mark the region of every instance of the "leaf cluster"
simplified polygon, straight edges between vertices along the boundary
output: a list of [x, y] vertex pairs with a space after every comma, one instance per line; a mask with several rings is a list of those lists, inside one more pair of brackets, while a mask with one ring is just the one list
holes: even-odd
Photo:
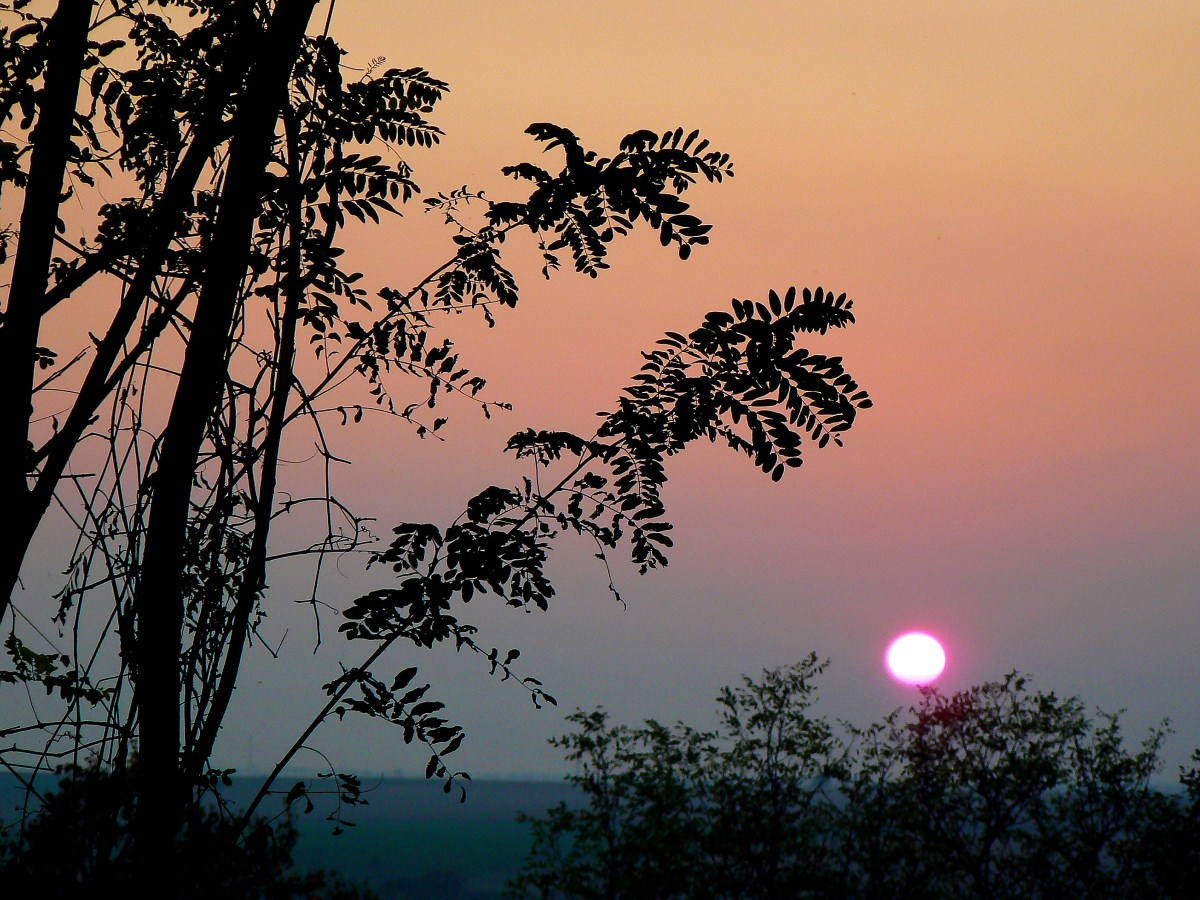
[[[111, 689], [101, 688], [92, 683], [86, 673], [72, 666], [70, 657], [65, 654], [37, 652], [22, 642], [15, 632], [11, 632], [4, 640], [4, 647], [13, 665], [12, 669], [0, 669], [0, 683], [42, 686], [47, 695], [56, 694], [67, 704], [76, 704], [82, 701], [91, 704], [100, 703], [111, 694]], [[0, 727], [0, 738], [8, 734], [8, 729]]]
[[713, 149], [695, 130], [686, 135], [681, 127], [661, 134], [646, 129], [629, 134], [621, 141], [619, 152], [610, 158], [585, 149], [571, 130], [548, 123], [535, 123], [526, 130], [549, 149], [562, 147], [566, 165], [557, 175], [527, 162], [505, 168], [503, 173], [536, 185], [526, 202], [494, 204], [487, 215], [493, 227], [522, 221], [535, 232], [554, 235], [545, 246], [546, 274], [559, 266], [555, 251], [568, 249], [577, 271], [595, 278], [606, 267], [607, 245], [618, 235], [626, 235], [640, 218], [658, 231], [662, 246], [675, 246], [681, 259], [688, 259], [693, 246], [708, 244], [711, 227], [689, 212], [689, 205], [678, 196], [699, 179], [717, 183], [734, 174], [728, 154]]
[[[396, 525], [390, 545], [372, 556], [372, 563], [391, 566], [396, 583], [360, 596], [346, 609], [341, 630], [348, 638], [388, 645], [400, 639], [427, 649], [444, 642], [479, 653], [507, 680], [516, 650], [500, 661], [497, 651], [478, 644], [476, 628], [460, 618], [459, 605], [490, 594], [513, 607], [547, 609], [555, 591], [545, 571], [551, 541], [568, 532], [591, 539], [607, 569], [609, 552], [627, 544], [632, 563], [642, 572], [666, 563], [670, 527], [661, 493], [666, 480], [666, 459], [699, 438], [728, 443], [777, 481], [788, 467], [799, 466], [805, 439], [821, 446], [836, 442], [870, 400], [836, 359], [796, 347], [797, 336], [852, 324], [852, 302], [842, 295], [793, 288], [780, 295], [772, 291], [765, 303], [735, 300], [731, 313], [710, 313], [690, 335], [669, 333], [645, 359], [614, 413], [601, 413], [601, 425], [590, 439], [567, 432], [528, 429], [511, 436], [506, 449], [533, 466], [533, 474], [514, 487], [490, 486], [473, 497], [457, 520], [445, 529], [427, 522]], [[345, 708], [396, 720], [408, 699], [356, 669], [343, 677], [357, 680], [368, 696]], [[535, 678], [519, 677], [535, 704], [555, 701]], [[453, 371], [458, 360], [444, 344], [439, 369]], [[609, 569], [609, 588], [620, 597]]]
[[[448, 721], [440, 712], [446, 708], [443, 702], [426, 698], [432, 685], [409, 687], [419, 670], [415, 666], [402, 669], [389, 684], [378, 678], [365, 668], [347, 670], [340, 676], [324, 686], [326, 694], [339, 700], [332, 710], [341, 719], [349, 711], [386, 721], [402, 730], [404, 744], [419, 742], [432, 750], [424, 777], [442, 779], [444, 793], [451, 793], [455, 778], [469, 781], [469, 774], [458, 772], [450, 774], [443, 759], [459, 748], [465, 736], [461, 727]], [[361, 802], [357, 779], [353, 776], [338, 775], [344, 784], [341, 796], [342, 801], [350, 805]], [[460, 784], [460, 801], [465, 800], [465, 788]], [[350, 687], [357, 689], [357, 694], [346, 693]], [[339, 818], [339, 827], [347, 823]]]

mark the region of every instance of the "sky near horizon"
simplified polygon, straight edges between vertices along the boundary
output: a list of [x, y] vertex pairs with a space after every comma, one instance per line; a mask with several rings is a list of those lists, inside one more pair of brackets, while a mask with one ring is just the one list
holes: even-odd
[[[444, 653], [427, 665], [436, 695], [469, 731], [456, 763], [476, 775], [565, 772], [544, 738], [563, 731], [562, 714], [603, 703], [618, 720], [712, 721], [713, 697], [724, 683], [814, 652], [833, 659], [821, 685], [822, 712], [865, 724], [915, 697], [888, 678], [881, 659], [889, 639], [911, 627], [939, 635], [949, 658], [940, 686], [950, 691], [1021, 669], [1037, 684], [1126, 714], [1131, 737], [1166, 716], [1178, 729], [1166, 752], [1172, 768], [1200, 743], [1196, 649], [1200, 628], [1200, 407], [1195, 386], [1200, 378], [1200, 175], [1200, 7], [1190, 3], [857, 3], [659, 4], [453, 3], [402, 6], [339, 2], [333, 22], [354, 66], [381, 54], [390, 66], [422, 65], [452, 86], [434, 118], [448, 134], [439, 149], [411, 157], [426, 193], [465, 185], [515, 197], [498, 168], [525, 159], [542, 162], [524, 126], [540, 120], [568, 126], [603, 155], [633, 129], [695, 128], [734, 158], [735, 179], [688, 193], [714, 240], [684, 264], [644, 234], [614, 248], [612, 269], [595, 282], [566, 271], [541, 281], [536, 254], [509, 241], [524, 299], [491, 330], [465, 323], [456, 336], [466, 359], [515, 410], [497, 423], [457, 409], [442, 445], [364, 429], [347, 436], [346, 492], [389, 524], [400, 519], [448, 520], [478, 488], [522, 474], [499, 453], [508, 434], [527, 426], [588, 430], [594, 412], [608, 408], [661, 331], [693, 329], [706, 311], [792, 285], [828, 288], [854, 297], [858, 324], [812, 343], [839, 356], [875, 401], [838, 448], [809, 452], [805, 466], [778, 485], [720, 448], [695, 448], [672, 461], [667, 499], [676, 543], [669, 568], [645, 578], [618, 572], [628, 609], [616, 605], [586, 547], [566, 548], [552, 565], [561, 595], [548, 614], [474, 608], [490, 642], [523, 649], [522, 665], [560, 699], [560, 710], [536, 712], [519, 690], [490, 681], [472, 660]], [[448, 237], [416, 209], [354, 250], [368, 278], [401, 287], [439, 260]], [[418, 770], [423, 763], [385, 733], [335, 724], [317, 738], [339, 764], [371, 771]], [[266, 764], [271, 740], [235, 723], [221, 746], [237, 764]], [[307, 665], [303, 655], [263, 667], [263, 691], [277, 690], [281, 717], [293, 706], [274, 671]]]
[[[526, 614], [476, 599], [469, 610], [486, 645], [521, 648], [520, 672], [540, 678], [561, 706], [537, 711], [519, 688], [490, 679], [478, 660], [451, 652], [389, 657], [379, 675], [416, 663], [469, 737], [452, 761], [475, 776], [563, 774], [568, 767], [544, 739], [564, 731], [563, 715], [603, 703], [620, 722], [654, 718], [708, 727], [721, 686], [814, 652], [833, 661], [820, 684], [821, 712], [863, 725], [916, 698], [915, 689], [893, 683], [882, 664], [889, 640], [911, 628], [938, 635], [949, 658], [938, 687], [953, 691], [1020, 669], [1037, 686], [1126, 714], [1129, 737], [1168, 716], [1178, 732], [1167, 745], [1168, 775], [1200, 744], [1200, 476], [1200, 53], [1200, 6], [1193, 2], [765, 3], [528, 2], [340, 3], [331, 30], [347, 50], [346, 65], [423, 66], [452, 87], [432, 118], [447, 133], [440, 147], [407, 156], [426, 195], [467, 185], [500, 199], [520, 196], [499, 168], [524, 160], [559, 168], [522, 130], [533, 121], [564, 125], [605, 156], [632, 130], [696, 129], [733, 158], [737, 177], [684, 195], [714, 232], [686, 263], [645, 233], [613, 246], [610, 269], [594, 281], [565, 269], [545, 282], [534, 242], [516, 234], [504, 245], [523, 297], [491, 330], [465, 316], [449, 324], [464, 361], [513, 412], [487, 421], [467, 404], [454, 406], [441, 443], [368, 421], [338, 433], [336, 450], [355, 464], [339, 473], [338, 495], [386, 533], [396, 521], [449, 522], [478, 490], [525, 474], [501, 452], [508, 435], [527, 427], [590, 432], [664, 330], [691, 331], [708, 311], [795, 285], [849, 293], [858, 323], [812, 340], [811, 350], [838, 356], [874, 400], [838, 447], [806, 451], [806, 464], [776, 484], [726, 449], [697, 446], [670, 461], [666, 497], [675, 543], [667, 569], [639, 578], [628, 566], [615, 572], [628, 608], [617, 604], [588, 545], [564, 543], [550, 565], [560, 595], [549, 611]], [[262, 771], [293, 741], [298, 719], [321, 707], [320, 685], [357, 660], [329, 620], [315, 656], [305, 612], [287, 602], [306, 591], [304, 572], [277, 570], [270, 579], [279, 608], [265, 630], [288, 640], [281, 660], [252, 654], [214, 764]], [[371, 287], [411, 285], [451, 252], [450, 233], [415, 202], [404, 217], [350, 238], [350, 254]], [[312, 740], [342, 772], [422, 772], [426, 757], [387, 729], [347, 721], [327, 724]], [[346, 560], [323, 583], [329, 604], [343, 607], [368, 583]], [[326, 768], [314, 755], [297, 759], [297, 769]], [[300, 539], [282, 520], [278, 540]]]

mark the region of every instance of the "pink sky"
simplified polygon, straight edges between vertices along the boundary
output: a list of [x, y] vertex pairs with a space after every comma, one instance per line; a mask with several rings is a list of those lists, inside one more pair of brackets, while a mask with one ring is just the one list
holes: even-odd
[[[850, 293], [859, 324], [811, 345], [840, 356], [875, 400], [840, 448], [810, 453], [803, 469], [774, 485], [743, 459], [705, 446], [674, 460], [668, 496], [677, 546], [668, 569], [645, 579], [619, 572], [628, 610], [614, 603], [587, 546], [567, 547], [554, 566], [562, 596], [549, 613], [531, 615], [472, 604], [491, 644], [522, 647], [524, 669], [560, 698], [561, 710], [536, 712], [519, 690], [492, 682], [474, 661], [443, 652], [428, 664], [437, 695], [469, 732], [457, 763], [477, 775], [565, 771], [543, 739], [564, 729], [561, 714], [603, 702], [621, 720], [682, 718], [706, 726], [717, 690], [741, 675], [817, 653], [833, 658], [821, 692], [826, 712], [864, 724], [916, 696], [888, 679], [881, 660], [889, 639], [908, 629], [940, 636], [949, 656], [941, 686], [954, 690], [1020, 668], [1040, 685], [1113, 709], [1128, 706], [1132, 733], [1168, 715], [1179, 732], [1167, 749], [1173, 763], [1199, 744], [1200, 460], [1200, 174], [1200, 7], [1193, 3], [601, 3], [460, 2], [393, 4], [342, 1], [333, 20], [353, 67], [381, 54], [394, 66], [422, 65], [453, 87], [434, 117], [448, 134], [441, 148], [411, 156], [426, 192], [468, 186], [516, 196], [498, 169], [538, 153], [522, 129], [535, 120], [567, 125], [604, 154], [633, 129], [696, 128], [735, 159], [735, 179], [693, 192], [697, 214], [716, 224], [712, 243], [683, 264], [646, 234], [615, 248], [612, 270], [594, 282], [565, 271], [544, 283], [531, 242], [508, 241], [524, 298], [493, 330], [455, 320], [464, 359], [515, 412], [496, 422], [455, 406], [444, 445], [372, 426], [342, 433], [341, 453], [356, 460], [338, 492], [387, 528], [398, 520], [449, 521], [476, 490], [523, 474], [500, 454], [507, 435], [527, 426], [589, 430], [664, 330], [690, 331], [707, 311], [795, 284]], [[314, 660], [300, 626], [282, 612], [275, 625], [294, 628], [284, 660], [255, 659], [216, 763], [260, 767], [294, 736], [288, 722], [319, 705], [318, 686], [355, 657], [333, 638]], [[416, 205], [403, 221], [370, 230], [353, 250], [371, 285], [404, 287], [447, 255], [450, 238]], [[425, 762], [385, 730], [333, 725], [316, 739], [345, 771], [417, 770]], [[366, 582], [349, 571], [328, 581], [329, 601], [341, 606]], [[282, 571], [271, 582], [282, 599], [301, 582]]]
[[[834, 659], [822, 692], [826, 712], [865, 723], [913, 697], [888, 679], [881, 662], [886, 643], [901, 630], [924, 629], [942, 637], [950, 660], [940, 685], [953, 690], [1020, 668], [1041, 685], [1128, 713], [1133, 732], [1166, 715], [1177, 723], [1172, 762], [1200, 743], [1195, 646], [1200, 633], [1199, 355], [1200, 117], [1200, 9], [1193, 4], [620, 4], [444, 3], [380, 17], [381, 4], [339, 3], [335, 20], [357, 61], [384, 54], [393, 65], [423, 65], [453, 86], [437, 118], [449, 134], [441, 149], [413, 157], [425, 188], [484, 187], [499, 197], [510, 190], [497, 171], [536, 152], [521, 130], [533, 120], [566, 124], [602, 153], [635, 128], [696, 127], [735, 159], [737, 178], [694, 195], [699, 214], [716, 224], [712, 244], [683, 264], [646, 237], [617, 248], [613, 270], [594, 283], [566, 272], [546, 284], [516, 246], [525, 299], [492, 330], [466, 327], [459, 340], [473, 365], [516, 410], [499, 424], [459, 409], [441, 445], [365, 432], [345, 439], [358, 460], [345, 490], [389, 521], [452, 516], [477, 488], [519, 475], [498, 453], [507, 434], [529, 425], [585, 429], [612, 400], [662, 330], [690, 330], [706, 310], [793, 284], [847, 291], [856, 299], [857, 326], [819, 341], [822, 351], [841, 354], [877, 403], [850, 432], [846, 448], [811, 453], [804, 468], [776, 486], [730, 453], [704, 447], [678, 458], [669, 473], [677, 549], [668, 570], [645, 579], [621, 575], [629, 609], [613, 604], [586, 547], [567, 550], [556, 565], [563, 596], [548, 615], [476, 608], [496, 644], [521, 646], [527, 672], [544, 680], [566, 710], [604, 702], [618, 718], [706, 721], [721, 685], [815, 650]], [[563, 728], [557, 712], [535, 713], [519, 692], [489, 682], [462, 657], [434, 662], [445, 699], [471, 732], [459, 763], [477, 774], [562, 770], [543, 738]], [[392, 232], [375, 231], [361, 250], [368, 275], [400, 287], [444, 252], [417, 210]], [[378, 732], [341, 748], [347, 764], [384, 770], [419, 766]], [[248, 734], [231, 730], [227, 750], [240, 763]], [[255, 752], [260, 765], [270, 749], [260, 733]]]

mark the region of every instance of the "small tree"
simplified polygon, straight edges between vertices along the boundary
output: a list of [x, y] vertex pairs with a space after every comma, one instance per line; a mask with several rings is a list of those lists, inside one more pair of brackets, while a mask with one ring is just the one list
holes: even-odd
[[700, 889], [709, 869], [696, 864], [704, 856], [703, 829], [707, 812], [703, 802], [703, 783], [714, 752], [714, 734], [697, 732], [681, 724], [672, 728], [651, 720], [642, 727], [610, 726], [604, 710], [588, 713], [579, 711], [567, 718], [580, 730], [550, 742], [564, 749], [566, 759], [576, 764], [578, 773], [569, 779], [581, 789], [587, 803], [583, 806], [561, 803], [548, 811], [544, 820], [521, 815], [521, 820], [532, 825], [533, 849], [513, 887], [516, 891], [531, 891], [540, 896], [599, 898], [623, 896], [683, 896]]
[[649, 719], [642, 727], [610, 726], [603, 710], [570, 716], [580, 731], [552, 740], [579, 769], [567, 779], [582, 788], [586, 806], [558, 805], [543, 818], [522, 817], [532, 825], [533, 846], [522, 872], [509, 885], [513, 896], [568, 897], [767, 897], [835, 895], [835, 834], [831, 829], [838, 797], [832, 789], [845, 775], [847, 748], [824, 718], [811, 716], [816, 678], [827, 666], [812, 655], [799, 663], [723, 690], [719, 696], [720, 722], [714, 731], [699, 732], [682, 723], [669, 728]]
[[[598, 277], [612, 242], [643, 225], [686, 259], [711, 231], [680, 196], [697, 181], [719, 183], [733, 174], [730, 158], [693, 130], [634, 131], [603, 157], [562, 126], [534, 123], [527, 132], [562, 161], [556, 171], [524, 162], [504, 169], [522, 189], [500, 202], [466, 188], [423, 201], [451, 227], [455, 248], [411, 286], [373, 285], [343, 264], [343, 237], [356, 225], [374, 225], [420, 193], [407, 153], [440, 141], [431, 115], [448, 86], [421, 68], [346, 67], [332, 32], [333, 6], [315, 29], [316, 0], [131, 2], [122, 0], [5, 3], [0, 42], [0, 191], [21, 208], [19, 226], [0, 228], [0, 261], [11, 268], [0, 333], [0, 498], [10, 530], [0, 550], [0, 611], [10, 663], [0, 677], [22, 692], [37, 684], [58, 704], [30, 703], [28, 720], [1, 728], [0, 764], [21, 775], [63, 762], [122, 770], [137, 758], [132, 826], [147, 881], [172, 879], [175, 841], [200, 794], [219, 780], [210, 759], [241, 672], [243, 654], [267, 608], [268, 569], [298, 555], [359, 551], [371, 537], [330, 488], [331, 426], [374, 413], [430, 436], [444, 426], [438, 399], [458, 394], [489, 415], [498, 406], [441, 331], [448, 313], [475, 312], [489, 321], [519, 300], [518, 283], [499, 255], [506, 238], [526, 234], [541, 247], [547, 278], [566, 253], [577, 272]], [[567, 531], [588, 537], [602, 555], [624, 546], [642, 571], [665, 563], [669, 527], [661, 497], [665, 459], [699, 438], [728, 444], [776, 479], [801, 462], [802, 443], [835, 444], [869, 401], [835, 357], [808, 351], [798, 338], [852, 323], [851, 300], [819, 289], [776, 293], [710, 314], [691, 331], [665, 335], [592, 436], [531, 430], [513, 436], [507, 447], [533, 469], [521, 485], [485, 487], [450, 527], [405, 521], [372, 560], [395, 569], [391, 583], [348, 604], [340, 630], [363, 651], [324, 687], [329, 699], [265, 782], [244, 823], [295, 752], [328, 715], [360, 712], [394, 724], [430, 751], [427, 774], [454, 785], [446, 760], [464, 738], [410, 667], [384, 656], [398, 643], [429, 647], [444, 641], [480, 654], [493, 672], [509, 678], [518, 653], [489, 647], [460, 615], [460, 603], [491, 593], [514, 607], [546, 607], [554, 592], [543, 568], [550, 541]], [[19, 588], [28, 550], [56, 507], [79, 529], [51, 610]], [[286, 437], [299, 429], [317, 445], [326, 468], [324, 492], [282, 494], [280, 460]], [[271, 526], [280, 511], [319, 508], [312, 543], [271, 549]], [[48, 322], [65, 317], [83, 326], [78, 347], [46, 339]], [[537, 703], [554, 701], [535, 678], [517, 677]], [[396, 400], [413, 383], [424, 391], [419, 403]], [[357, 799], [357, 782], [339, 774], [343, 796]]]
[[859, 734], [862, 750], [854, 783], [847, 788], [848, 839], [857, 844], [853, 869], [866, 893], [902, 886], [907, 895], [1006, 897], [1027, 896], [1118, 896], [1148, 853], [1145, 828], [1154, 811], [1165, 804], [1177, 825], [1176, 800], [1152, 789], [1148, 781], [1158, 769], [1166, 725], [1151, 731], [1136, 752], [1126, 749], [1117, 716], [1100, 712], [1089, 718], [1082, 700], [1029, 689], [1027, 679], [1013, 672], [1003, 679], [949, 695], [922, 687], [922, 700], [905, 722], [894, 716], [881, 726]]

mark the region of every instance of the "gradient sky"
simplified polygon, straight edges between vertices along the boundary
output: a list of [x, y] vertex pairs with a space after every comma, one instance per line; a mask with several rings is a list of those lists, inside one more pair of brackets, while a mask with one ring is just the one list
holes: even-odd
[[[531, 614], [472, 603], [485, 642], [522, 648], [523, 672], [540, 678], [562, 706], [537, 713], [519, 688], [497, 683], [474, 658], [397, 655], [382, 671], [419, 661], [468, 737], [456, 761], [475, 776], [567, 771], [544, 738], [563, 731], [562, 714], [604, 703], [617, 719], [710, 722], [714, 695], [739, 676], [817, 653], [833, 658], [821, 690], [823, 712], [864, 724], [916, 696], [887, 677], [881, 656], [900, 630], [925, 629], [943, 638], [950, 660], [939, 686], [952, 691], [1020, 668], [1038, 685], [1127, 713], [1132, 735], [1166, 715], [1179, 731], [1166, 748], [1172, 768], [1200, 743], [1200, 553], [1200, 402], [1200, 254], [1200, 65], [1197, 3], [511, 3], [386, 4], [338, 2], [333, 25], [357, 66], [380, 54], [393, 66], [423, 65], [453, 86], [435, 119], [449, 133], [440, 149], [411, 157], [426, 192], [468, 184], [498, 197], [517, 195], [498, 168], [538, 155], [523, 129], [534, 120], [565, 124], [604, 154], [635, 129], [696, 128], [735, 159], [735, 179], [693, 192], [697, 213], [715, 224], [713, 243], [684, 264], [645, 234], [615, 248], [612, 270], [595, 282], [567, 271], [542, 282], [528, 241], [509, 241], [524, 300], [491, 331], [462, 319], [453, 323], [465, 359], [515, 411], [497, 422], [454, 406], [444, 445], [372, 425], [342, 432], [340, 450], [354, 460], [339, 493], [386, 528], [398, 520], [448, 521], [479, 488], [523, 474], [499, 452], [508, 434], [528, 426], [591, 431], [594, 411], [608, 408], [662, 330], [691, 330], [707, 311], [795, 284], [850, 293], [859, 324], [811, 345], [841, 356], [875, 401], [839, 448], [811, 452], [804, 467], [776, 485], [729, 451], [699, 447], [672, 461], [667, 498], [677, 546], [668, 569], [645, 578], [618, 571], [628, 609], [615, 604], [588, 546], [565, 544], [552, 567], [562, 595], [549, 613]], [[314, 658], [305, 649], [312, 631], [279, 612], [269, 625], [292, 629], [282, 661], [254, 658], [217, 762], [263, 769], [294, 732], [295, 717], [320, 706], [316, 686], [353, 659], [334, 636]], [[372, 231], [353, 249], [370, 282], [403, 287], [446, 256], [449, 234], [414, 207], [403, 222]], [[342, 769], [419, 771], [425, 760], [385, 728], [332, 723], [313, 740]], [[329, 601], [340, 606], [364, 583], [349, 566], [326, 582]], [[277, 598], [299, 589], [292, 572], [272, 577]]]

